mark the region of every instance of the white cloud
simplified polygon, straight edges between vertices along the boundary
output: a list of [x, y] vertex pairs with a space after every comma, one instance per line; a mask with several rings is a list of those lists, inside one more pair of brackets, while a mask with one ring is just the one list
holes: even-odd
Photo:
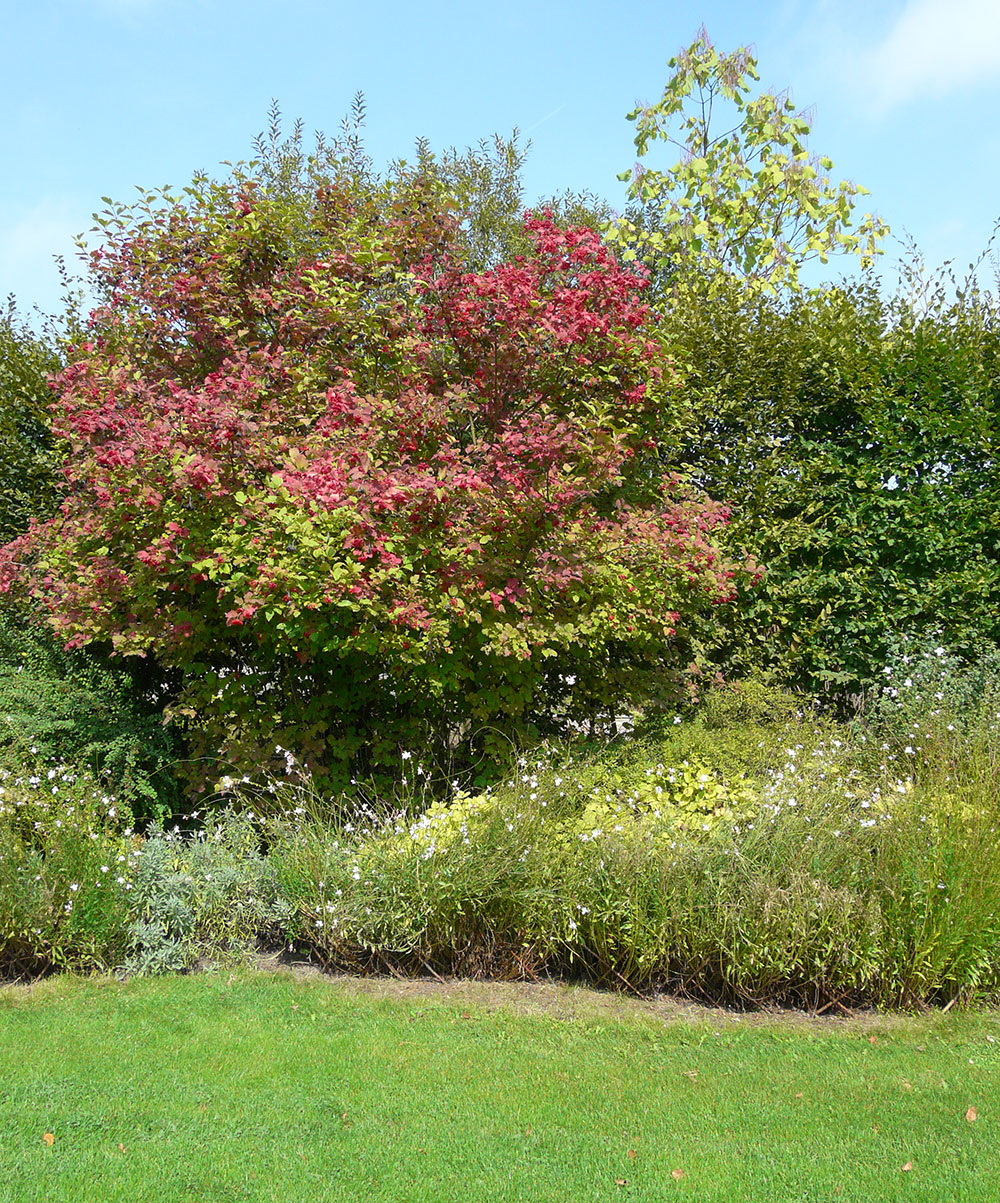
[[882, 110], [922, 96], [941, 97], [966, 87], [991, 80], [1000, 81], [1000, 0], [908, 0], [901, 13], [883, 41], [872, 53], [866, 65], [868, 79], [875, 88]]

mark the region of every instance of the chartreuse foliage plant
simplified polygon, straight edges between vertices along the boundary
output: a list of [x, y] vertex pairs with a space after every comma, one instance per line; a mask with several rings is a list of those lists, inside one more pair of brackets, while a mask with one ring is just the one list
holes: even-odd
[[[863, 266], [872, 264], [888, 227], [879, 219], [867, 214], [856, 229], [850, 229], [855, 198], [868, 190], [846, 181], [834, 184], [828, 174], [834, 165], [828, 158], [811, 156], [806, 146], [811, 122], [785, 94], [751, 93], [759, 77], [755, 58], [745, 46], [729, 55], [717, 51], [703, 27], [695, 41], [668, 62], [672, 74], [658, 103], [639, 107], [627, 116], [635, 125], [636, 167], [618, 176], [629, 183], [629, 197], [640, 220], [610, 224], [607, 237], [625, 243], [625, 259], [639, 255], [669, 273], [680, 290], [707, 287], [711, 293], [724, 277], [737, 277], [751, 290], [771, 293], [799, 286], [799, 269], [813, 258], [825, 263], [833, 252], [857, 254]], [[659, 141], [679, 148], [682, 157], [667, 169], [646, 165], [645, 158]]]
[[56, 520], [40, 522], [3, 552], [3, 585], [27, 592], [68, 647], [109, 644], [122, 657], [147, 657], [184, 678], [170, 713], [190, 731], [195, 765], [258, 773], [286, 746], [326, 785], [347, 786], [350, 778], [391, 773], [401, 748], [420, 746], [459, 769], [509, 741], [671, 690], [690, 658], [687, 634], [752, 571], [720, 556], [714, 539], [728, 512], [661, 471], [650, 416], [671, 409], [677, 390], [670, 363], [649, 330], [643, 277], [623, 269], [590, 229], [562, 229], [544, 213], [524, 221], [530, 254], [476, 275], [453, 259], [454, 220], [436, 182], [409, 168], [382, 182], [358, 184], [355, 161], [309, 164], [310, 191], [281, 188], [241, 167], [224, 183], [198, 179], [183, 195], [157, 194], [103, 217], [106, 240], [90, 263], [101, 302], [58, 380], [54, 427], [67, 449], [67, 495]]

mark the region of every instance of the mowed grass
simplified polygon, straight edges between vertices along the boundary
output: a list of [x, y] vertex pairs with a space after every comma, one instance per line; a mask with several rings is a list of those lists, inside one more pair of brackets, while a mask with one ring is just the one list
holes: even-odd
[[0, 990], [0, 1201], [21, 1201], [425, 1200], [429, 1201], [724, 1200], [996, 1200], [1000, 1186], [1000, 1017], [995, 1013], [934, 1015], [821, 1024], [789, 1019], [660, 1020], [624, 1007], [556, 1017], [478, 1006], [459, 996], [374, 998], [325, 979], [295, 980], [286, 974], [222, 973], [128, 981], [60, 978], [33, 988]]

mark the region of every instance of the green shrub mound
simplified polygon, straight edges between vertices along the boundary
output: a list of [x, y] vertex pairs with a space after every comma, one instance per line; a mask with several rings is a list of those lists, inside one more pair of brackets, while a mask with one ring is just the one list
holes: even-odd
[[288, 917], [288, 907], [276, 892], [272, 866], [260, 850], [260, 829], [249, 816], [224, 813], [204, 830], [183, 837], [156, 827], [148, 832], [135, 859], [128, 930], [128, 952], [123, 968], [128, 973], [151, 973], [190, 969], [200, 958], [234, 955], [253, 947], [260, 938], [281, 939], [281, 925]]
[[[0, 606], [0, 763], [12, 771], [31, 766], [62, 763], [78, 766], [97, 777], [108, 791], [133, 810], [136, 816], [171, 813], [179, 806], [180, 794], [172, 770], [179, 758], [179, 743], [164, 723], [156, 698], [166, 687], [157, 677], [155, 667], [136, 660], [129, 669], [92, 653], [66, 651], [29, 610], [7, 604]], [[143, 682], [143, 667], [151, 676]]]
[[119, 963], [124, 956], [128, 910], [128, 879], [135, 856], [127, 825], [131, 816], [92, 779], [62, 765], [46, 766], [38, 763], [15, 774], [0, 768], [0, 977], [34, 974], [56, 967], [84, 970], [107, 970]]

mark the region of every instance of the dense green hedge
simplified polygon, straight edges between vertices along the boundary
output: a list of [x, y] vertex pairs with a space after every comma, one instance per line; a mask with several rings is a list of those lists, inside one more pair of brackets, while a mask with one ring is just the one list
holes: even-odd
[[1000, 474], [996, 459], [1000, 425], [1000, 325], [995, 304], [970, 291], [949, 295], [943, 286], [932, 287], [919, 298], [885, 298], [873, 282], [778, 298], [750, 295], [735, 282], [710, 305], [666, 307], [662, 330], [683, 368], [693, 419], [672, 453], [712, 495], [732, 506], [731, 544], [754, 554], [767, 569], [766, 578], [731, 610], [731, 626], [711, 650], [724, 663], [766, 662], [777, 667], [786, 682], [813, 690], [857, 693], [879, 679], [888, 637], [893, 631], [941, 628], [950, 645], [963, 650], [1000, 636]]
[[60, 365], [60, 353], [52, 323], [48, 323], [42, 332], [35, 331], [18, 315], [12, 301], [0, 315], [0, 543], [7, 542], [26, 528], [31, 517], [47, 517], [54, 511], [58, 496], [58, 469], [63, 450], [55, 447], [51, 436], [48, 408], [53, 396], [47, 382]]

